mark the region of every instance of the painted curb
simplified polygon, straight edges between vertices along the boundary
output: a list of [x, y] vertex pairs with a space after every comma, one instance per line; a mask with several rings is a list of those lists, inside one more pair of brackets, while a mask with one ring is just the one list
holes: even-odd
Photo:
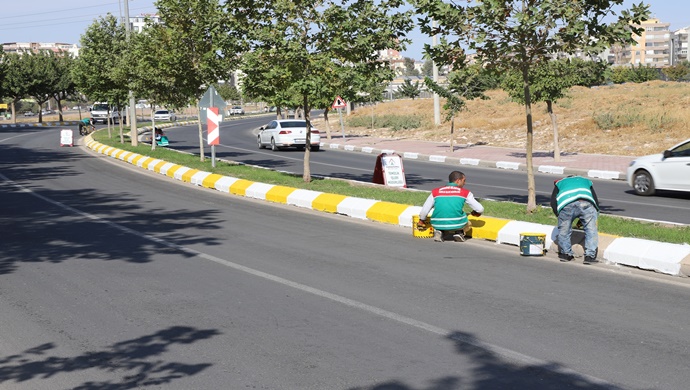
[[[420, 214], [421, 207], [300, 189], [268, 184], [223, 176], [186, 167], [97, 143], [90, 135], [85, 138], [85, 145], [96, 152], [184, 182], [230, 194], [337, 214], [345, 215], [349, 217], [412, 228], [412, 217]], [[654, 241], [599, 234], [599, 256], [611, 263], [625, 265], [677, 276], [690, 274], [690, 245], [663, 243]], [[553, 226], [481, 216], [469, 218], [472, 223], [472, 237], [516, 246], [520, 246], [520, 235], [526, 232], [546, 234], [545, 249], [554, 251], [557, 229]], [[584, 239], [582, 232], [573, 231], [574, 251], [583, 253], [582, 246]]]
[[[480, 159], [451, 157], [438, 155], [425, 155], [417, 153], [403, 152], [396, 152], [406, 158], [435, 162], [459, 165], [469, 165], [490, 168], [523, 171], [527, 171], [527, 166], [523, 163], [516, 162], [481, 160]], [[617, 180], [626, 180], [626, 172], [570, 168], [561, 166], [540, 165], [533, 168], [535, 173], [549, 173], [561, 175], [577, 175], [591, 178]], [[341, 149], [347, 151], [361, 152], [370, 154], [395, 153], [395, 150], [387, 149], [378, 149], [370, 147], [363, 147], [351, 145], [342, 145], [338, 143], [324, 143], [322, 140], [322, 147], [333, 149]]]

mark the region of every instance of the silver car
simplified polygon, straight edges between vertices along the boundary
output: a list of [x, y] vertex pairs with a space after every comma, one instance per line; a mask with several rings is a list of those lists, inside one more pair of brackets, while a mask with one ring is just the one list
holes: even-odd
[[646, 196], [653, 195], [656, 190], [661, 190], [684, 191], [690, 192], [690, 139], [689, 139], [661, 153], [640, 157], [631, 162], [627, 170], [627, 181], [637, 194]]
[[[274, 151], [284, 148], [291, 147], [295, 147], [302, 151], [306, 146], [306, 140], [307, 132], [305, 120], [283, 119], [285, 120], [274, 120], [259, 129], [257, 141], [259, 148], [264, 148], [269, 147]], [[311, 150], [316, 151], [320, 150], [320, 133], [318, 129], [311, 127]]]
[[157, 110], [156, 112], [155, 110], [153, 117], [155, 121], [171, 121], [175, 122], [176, 118], [175, 114], [171, 111], [167, 110]]

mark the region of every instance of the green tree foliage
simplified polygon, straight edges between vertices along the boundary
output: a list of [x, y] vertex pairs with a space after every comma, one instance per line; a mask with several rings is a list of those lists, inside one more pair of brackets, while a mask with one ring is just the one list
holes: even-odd
[[412, 98], [413, 100], [421, 94], [421, 89], [419, 80], [413, 84], [410, 79], [405, 79], [403, 84], [400, 86], [396, 92], [397, 96]]
[[5, 69], [2, 78], [2, 94], [10, 99], [13, 122], [16, 123], [16, 107], [20, 100], [29, 94], [29, 84], [25, 81], [31, 79], [33, 75], [29, 67], [26, 58], [15, 53], [4, 54], [3, 61], [3, 65]]
[[[115, 16], [110, 14], [100, 18], [90, 25], [80, 39], [82, 48], [72, 70], [72, 76], [78, 90], [92, 100], [106, 102], [120, 110], [127, 98], [128, 92], [127, 86], [121, 80], [118, 66], [121, 66], [121, 62], [126, 46], [124, 25], [118, 23]], [[108, 120], [108, 132], [110, 137], [110, 124]]]
[[23, 54], [23, 59], [31, 74], [31, 78], [25, 81], [28, 85], [28, 95], [34, 98], [39, 107], [38, 116], [39, 123], [41, 123], [43, 114], [41, 109], [46, 102], [52, 97], [55, 87], [59, 80], [57, 65], [57, 57], [53, 52], [46, 51], [35, 53], [27, 53]]
[[226, 83], [220, 83], [214, 84], [214, 86], [223, 99], [227, 101], [238, 101], [242, 100], [242, 95], [238, 89], [234, 86], [229, 83], [225, 82]]
[[690, 77], [690, 62], [686, 61], [661, 69], [663, 73], [669, 81], [687, 81]]
[[655, 68], [649, 65], [638, 64], [637, 66], [634, 66], [629, 69], [629, 79], [628, 81], [636, 83], [641, 83], [654, 80], [658, 80], [660, 77], [660, 72]]
[[[136, 87], [157, 95], [158, 103], [169, 107], [178, 108], [199, 100], [209, 86], [226, 77], [237, 65], [239, 58], [238, 54], [243, 51], [234, 29], [227, 23], [231, 20], [225, 16], [218, 0], [158, 0], [156, 4], [161, 24], [151, 25], [146, 29], [152, 29], [147, 35], [152, 42], [139, 45], [147, 46], [157, 54], [157, 65], [155, 59], [151, 59], [150, 65], [158, 68], [148, 73], [147, 86], [140, 84]], [[202, 121], [199, 120], [198, 130], [199, 138], [200, 160], [205, 161]], [[172, 86], [167, 93], [161, 87], [167, 84]]]
[[[290, 99], [293, 93], [299, 95], [307, 124], [307, 146], [304, 158], [303, 179], [307, 182], [311, 181], [309, 162], [311, 133], [310, 110], [314, 101], [323, 101], [328, 94], [330, 102], [335, 97], [328, 86], [335, 80], [341, 80], [341, 71], [346, 67], [376, 69], [378, 65], [383, 65], [378, 59], [377, 51], [385, 49], [403, 49], [407, 41], [404, 37], [412, 28], [411, 12], [397, 12], [398, 8], [404, 5], [404, 0], [359, 0], [340, 2], [273, 0], [230, 0], [225, 3], [226, 19], [256, 56], [246, 59], [259, 68], [253, 68], [243, 65], [246, 75], [244, 83], [262, 87], [261, 96], [268, 96], [268, 87], [255, 79], [266, 76], [281, 86], [275, 88], [288, 95], [285, 99]], [[340, 95], [347, 100], [347, 96], [356, 96], [357, 92], [353, 87]], [[268, 64], [282, 68], [273, 73], [266, 73]]]
[[415, 60], [411, 58], [407, 57], [403, 57], [403, 63], [405, 68], [404, 75], [407, 76], [420, 76], [420, 72], [415, 68]]
[[422, 69], [422, 76], [427, 77], [432, 77], [433, 75], [433, 62], [434, 61], [426, 59], [424, 63]]
[[[599, 52], [615, 43], [633, 43], [632, 33], [641, 33], [641, 29], [630, 27], [644, 21], [649, 13], [649, 6], [643, 4], [633, 5], [631, 10], [622, 10], [618, 16], [613, 9], [623, 4], [623, 0], [576, 0], [564, 2], [545, 0], [515, 0], [468, 2], [466, 6], [441, 0], [412, 0], [411, 2], [423, 16], [420, 20], [420, 29], [429, 36], [438, 35], [444, 37], [438, 46], [425, 45], [425, 53], [437, 63], [450, 65], [463, 58], [466, 49], [475, 53], [477, 61], [487, 67], [503, 71], [518, 70], [522, 75], [527, 133], [526, 158], [528, 177], [528, 197], [527, 212], [531, 213], [537, 210], [532, 153], [533, 135], [530, 88], [530, 70], [541, 63], [549, 60], [554, 53], [573, 54], [580, 50], [587, 54]], [[602, 19], [608, 15], [617, 16], [611, 24], [604, 24]], [[436, 28], [430, 21], [437, 22]]]
[[76, 91], [76, 85], [72, 76], [72, 69], [75, 63], [75, 59], [66, 53], [65, 55], [56, 56], [54, 59], [57, 73], [57, 79], [53, 89], [53, 96], [56, 101], [58, 106], [59, 120], [63, 122], [63, 112], [62, 108], [63, 100], [67, 99], [75, 95]]
[[578, 58], [572, 58], [570, 61], [570, 74], [573, 78], [573, 85], [588, 87], [603, 85], [606, 81], [606, 75], [610, 68], [609, 64], [605, 62], [597, 60], [585, 60]]

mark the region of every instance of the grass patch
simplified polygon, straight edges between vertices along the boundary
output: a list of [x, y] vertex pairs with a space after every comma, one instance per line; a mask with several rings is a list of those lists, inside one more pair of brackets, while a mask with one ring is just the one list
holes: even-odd
[[[91, 135], [95, 140], [103, 144], [165, 161], [208, 172], [263, 183], [336, 194], [367, 199], [371, 199], [401, 204], [421, 206], [428, 196], [429, 192], [396, 189], [340, 180], [313, 178], [310, 183], [305, 183], [301, 176], [277, 172], [267, 169], [253, 167], [240, 164], [216, 161], [216, 168], [211, 167], [211, 159], [201, 162], [198, 155], [182, 153], [162, 147], [151, 150], [151, 145], [140, 143], [137, 147], [133, 147], [126, 136], [124, 145], [119, 142], [119, 136], [114, 136], [111, 140], [107, 136], [107, 131], [99, 130]], [[690, 236], [690, 226], [678, 227], [641, 222], [602, 214], [599, 218], [599, 232], [626, 237], [638, 238], [671, 243], [687, 243]], [[557, 220], [550, 208], [541, 208], [533, 214], [527, 214], [525, 205], [515, 203], [480, 200], [485, 208], [485, 215], [493, 217], [556, 226]]]
[[[379, 128], [388, 128], [395, 131], [420, 128], [422, 122], [421, 118], [415, 115], [380, 115], [378, 116], [374, 115], [374, 127]], [[353, 117], [347, 120], [347, 125], [353, 127], [371, 127], [373, 118], [363, 115]]]

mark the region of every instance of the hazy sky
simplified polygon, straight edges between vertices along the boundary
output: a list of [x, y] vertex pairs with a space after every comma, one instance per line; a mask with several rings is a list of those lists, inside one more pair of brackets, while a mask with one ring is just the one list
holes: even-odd
[[[79, 43], [80, 37], [94, 20], [110, 12], [118, 17], [123, 12], [120, 0], [67, 0], [63, 1], [47, 0], [30, 0], [26, 3], [18, 0], [1, 0], [0, 13], [0, 42], [44, 42]], [[690, 2], [686, 0], [646, 0], [651, 6], [651, 13], [663, 22], [671, 23], [671, 30], [676, 30], [690, 25]], [[409, 35], [413, 42], [402, 55], [421, 60], [424, 43], [431, 43], [431, 38], [424, 36], [417, 30]], [[156, 12], [153, 0], [130, 0], [129, 5], [130, 16]], [[641, 1], [624, 0], [625, 8]]]

